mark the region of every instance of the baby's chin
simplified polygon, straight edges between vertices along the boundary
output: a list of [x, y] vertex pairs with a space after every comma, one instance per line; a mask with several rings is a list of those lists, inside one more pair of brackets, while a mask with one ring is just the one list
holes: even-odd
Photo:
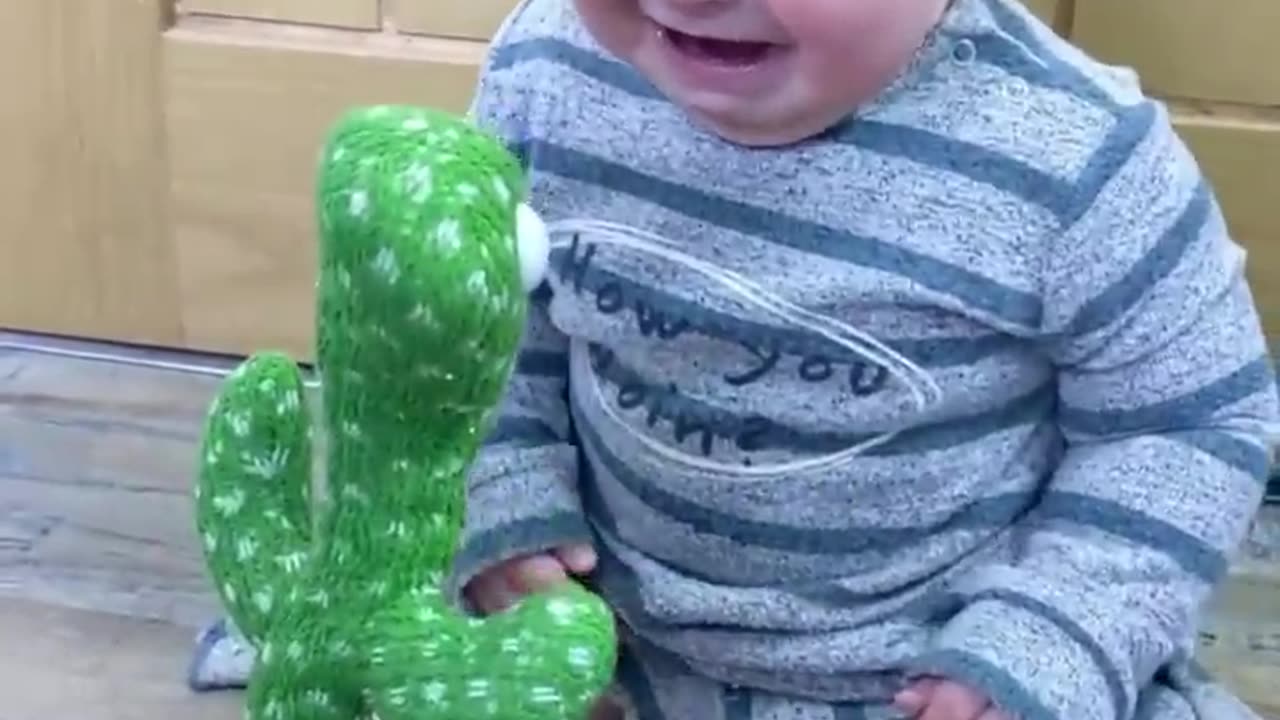
[[699, 102], [697, 98], [680, 98], [678, 91], [673, 93], [675, 102], [682, 107], [694, 123], [730, 143], [753, 147], [777, 147], [797, 144], [824, 133], [847, 117], [852, 110], [843, 106], [826, 108], [765, 101], [734, 107], [718, 106]]

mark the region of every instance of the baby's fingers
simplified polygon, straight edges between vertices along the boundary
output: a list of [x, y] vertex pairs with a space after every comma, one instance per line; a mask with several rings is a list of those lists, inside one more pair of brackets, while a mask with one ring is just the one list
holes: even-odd
[[512, 562], [505, 567], [506, 582], [510, 589], [521, 595], [536, 593], [567, 581], [568, 577], [564, 566], [560, 560], [548, 554], [537, 554]]
[[569, 545], [556, 549], [555, 555], [569, 572], [579, 575], [586, 575], [594, 570], [598, 560], [595, 550], [589, 545]]
[[917, 717], [929, 704], [940, 681], [934, 678], [925, 678], [917, 681], [895, 696], [895, 705], [911, 717]]
[[496, 569], [479, 576], [472, 581], [466, 591], [467, 601], [481, 613], [487, 615], [499, 613], [508, 609], [519, 600], [520, 594], [516, 592], [508, 585], [506, 574], [500, 570]]
[[934, 689], [929, 704], [919, 716], [919, 720], [978, 720], [990, 706], [988, 700], [980, 693], [966, 686], [948, 681], [943, 681]]

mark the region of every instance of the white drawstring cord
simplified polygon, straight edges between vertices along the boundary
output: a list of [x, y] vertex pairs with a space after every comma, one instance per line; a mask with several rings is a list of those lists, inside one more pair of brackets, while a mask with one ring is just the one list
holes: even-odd
[[[841, 321], [810, 311], [774, 294], [739, 274], [692, 256], [676, 248], [671, 241], [647, 232], [615, 223], [583, 219], [567, 219], [548, 224], [551, 250], [569, 248], [579, 234], [586, 235], [592, 243], [622, 247], [661, 258], [694, 271], [723, 286], [737, 297], [784, 321], [802, 327], [882, 366], [909, 389], [918, 408], [924, 408], [938, 401], [942, 393], [935, 380], [921, 367], [876, 339]], [[605, 398], [598, 378], [593, 377], [593, 389], [600, 406], [610, 419], [651, 450], [671, 461], [712, 473], [765, 478], [841, 467], [873, 447], [891, 440], [898, 432], [888, 432], [840, 451], [816, 457], [769, 465], [736, 466], [696, 456], [665, 445], [638, 431], [625, 421]]]

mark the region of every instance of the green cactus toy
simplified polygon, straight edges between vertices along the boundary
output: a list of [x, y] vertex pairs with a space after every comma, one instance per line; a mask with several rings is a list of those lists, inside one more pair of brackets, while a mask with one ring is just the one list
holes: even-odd
[[479, 720], [581, 720], [608, 683], [616, 659], [613, 616], [599, 598], [575, 583], [528, 599], [509, 612], [481, 620], [456, 611], [440, 589], [455, 552], [465, 503], [464, 478], [490, 427], [513, 366], [524, 324], [528, 291], [546, 265], [545, 230], [522, 202], [525, 182], [518, 162], [498, 141], [456, 116], [421, 108], [381, 106], [356, 110], [338, 121], [325, 146], [316, 189], [321, 261], [317, 293], [317, 362], [322, 384], [326, 502], [313, 504], [311, 431], [301, 375], [290, 356], [266, 351], [251, 356], [228, 378], [214, 400], [203, 436], [195, 518], [212, 576], [229, 613], [258, 651], [245, 714], [252, 720]]

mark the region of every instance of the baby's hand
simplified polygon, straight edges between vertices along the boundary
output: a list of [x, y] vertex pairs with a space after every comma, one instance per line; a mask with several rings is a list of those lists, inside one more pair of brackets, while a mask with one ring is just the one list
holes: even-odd
[[915, 720], [1012, 720], [1011, 716], [994, 707], [984, 694], [959, 683], [939, 678], [928, 678], [919, 681], [897, 695], [895, 705]]
[[499, 613], [518, 603], [521, 598], [567, 581], [570, 575], [583, 575], [592, 571], [597, 561], [596, 552], [588, 545], [573, 545], [563, 547], [550, 552], [517, 557], [483, 572], [472, 580], [464, 590], [467, 600], [480, 612], [486, 614]]

